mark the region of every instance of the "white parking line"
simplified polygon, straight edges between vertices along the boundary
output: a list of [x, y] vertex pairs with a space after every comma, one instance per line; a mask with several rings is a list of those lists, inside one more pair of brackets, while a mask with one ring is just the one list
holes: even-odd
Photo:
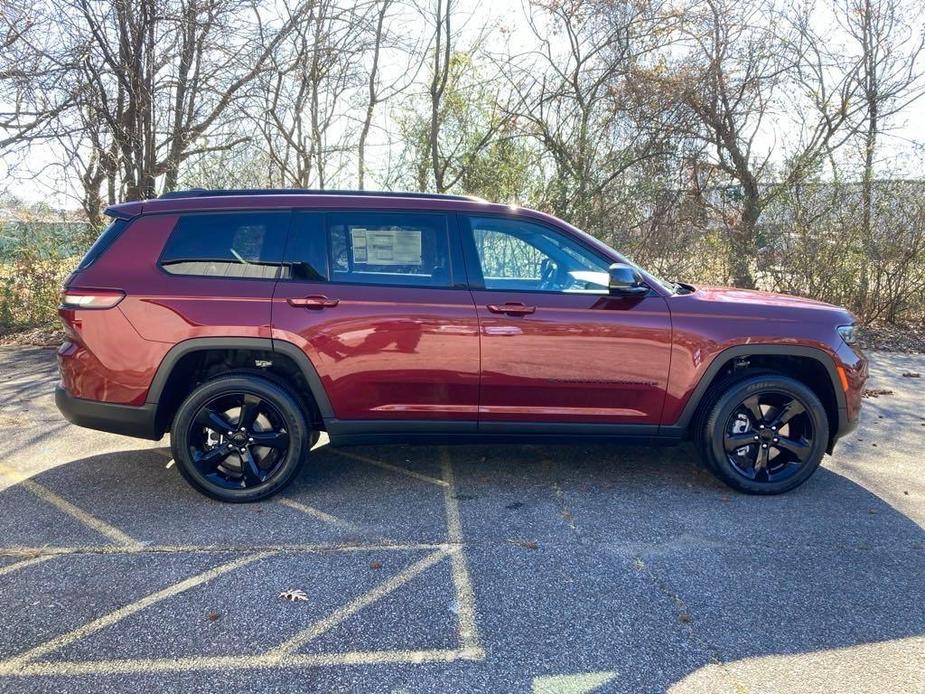
[[132, 547], [142, 545], [140, 543], [117, 528], [86, 512], [25, 475], [0, 464], [0, 475], [13, 482], [18, 486], [27, 490], [42, 500], [52, 505], [93, 530], [105, 536], [120, 545]]
[[88, 623], [70, 632], [64, 634], [0, 663], [0, 674], [13, 671], [25, 664], [86, 636], [101, 630], [131, 615], [163, 600], [202, 584], [223, 574], [238, 569], [273, 553], [260, 553], [249, 555], [221, 565], [167, 587]]
[[447, 484], [444, 493], [448, 532], [448, 542], [452, 545], [451, 562], [452, 577], [457, 593], [459, 631], [463, 649], [475, 653], [481, 654], [482, 650], [479, 644], [474, 596], [466, 560], [462, 547], [462, 532], [454, 476], [449, 452], [444, 446], [441, 450], [441, 463], [443, 477]]
[[394, 591], [446, 557], [448, 552], [442, 549], [426, 556], [392, 577], [323, 618], [267, 653], [271, 659], [282, 660], [313, 639], [328, 631], [335, 626], [362, 609], [378, 601]]
[[394, 472], [438, 486], [447, 487], [447, 482], [438, 478], [384, 462], [368, 457], [331, 448], [329, 452], [348, 458]]
[[55, 555], [48, 554], [50, 555], [35, 556], [15, 563], [0, 567], [0, 576], [5, 575], [34, 564], [40, 563], [53, 558]]

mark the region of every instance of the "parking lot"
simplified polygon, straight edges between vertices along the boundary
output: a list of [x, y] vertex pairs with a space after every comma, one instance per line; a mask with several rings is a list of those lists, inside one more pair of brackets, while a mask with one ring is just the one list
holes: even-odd
[[[874, 354], [870, 388], [893, 391], [867, 400], [862, 425], [803, 487], [785, 497], [759, 498], [734, 494], [696, 466], [690, 448], [632, 448], [600, 445], [536, 446], [401, 446], [330, 449], [323, 438], [295, 483], [281, 496], [259, 504], [232, 506], [208, 500], [189, 488], [172, 465], [168, 446], [78, 429], [61, 420], [53, 405], [54, 351], [40, 348], [1, 348], [0, 358], [0, 434], [6, 442], [0, 475], [0, 691], [291, 691], [432, 692], [736, 691], [925, 691], [925, 517], [923, 376], [925, 356]], [[286, 601], [281, 592], [303, 590], [306, 600]]]

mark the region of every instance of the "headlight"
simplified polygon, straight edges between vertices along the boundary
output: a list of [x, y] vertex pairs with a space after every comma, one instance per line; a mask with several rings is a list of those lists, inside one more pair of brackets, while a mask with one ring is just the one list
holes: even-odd
[[856, 344], [858, 334], [857, 327], [856, 324], [837, 326], [837, 332], [848, 346]]

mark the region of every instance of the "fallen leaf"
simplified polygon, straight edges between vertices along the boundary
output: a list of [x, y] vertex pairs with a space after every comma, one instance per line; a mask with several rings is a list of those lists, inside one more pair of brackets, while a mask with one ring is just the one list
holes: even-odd
[[221, 614], [218, 612], [214, 611], [210, 611], [207, 615], [207, 619], [211, 622], [213, 622], [217, 621], [221, 618]]
[[889, 389], [884, 389], [865, 389], [862, 394], [862, 397], [867, 398], [876, 398], [882, 395], [892, 395], [893, 391]]
[[294, 589], [281, 592], [278, 597], [284, 599], [295, 602], [296, 601], [308, 601], [308, 596], [302, 590], [298, 589]]
[[378, 570], [382, 568], [383, 564], [379, 561], [375, 561], [375, 560], [370, 562], [369, 567], [374, 570]]
[[534, 541], [522, 539], [512, 539], [508, 542], [523, 547], [530, 550], [537, 550], [539, 547], [538, 543]]

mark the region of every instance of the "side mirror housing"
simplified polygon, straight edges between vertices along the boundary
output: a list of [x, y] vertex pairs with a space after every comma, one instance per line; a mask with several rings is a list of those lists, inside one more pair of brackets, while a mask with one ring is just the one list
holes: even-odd
[[608, 267], [609, 279], [609, 291], [611, 295], [622, 296], [644, 296], [650, 289], [646, 286], [640, 273], [632, 266], [622, 263], [614, 263]]

